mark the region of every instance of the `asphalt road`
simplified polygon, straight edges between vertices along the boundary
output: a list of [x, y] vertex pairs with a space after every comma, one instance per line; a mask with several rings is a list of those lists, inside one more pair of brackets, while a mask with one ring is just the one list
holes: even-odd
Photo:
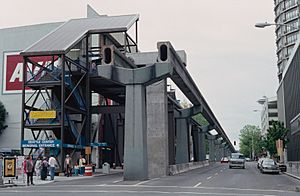
[[267, 174], [261, 174], [256, 168], [256, 163], [247, 163], [246, 169], [229, 169], [227, 164], [216, 163], [207, 167], [194, 170], [184, 173], [178, 175], [152, 179], [147, 181], [123, 181], [122, 174], [116, 174], [105, 176], [98, 176], [90, 178], [60, 182], [56, 182], [45, 185], [41, 185], [26, 187], [19, 187], [0, 189], [0, 196], [17, 196], [15, 195], [30, 196], [46, 195], [53, 196], [78, 196], [82, 195], [87, 196], [101, 195], [108, 196], [118, 196], [153, 195], [157, 196], [174, 195], [217, 195], [260, 196], [280, 195], [285, 196], [295, 195], [299, 196], [300, 192], [295, 192], [296, 186], [300, 186], [300, 181], [282, 174], [277, 175]]

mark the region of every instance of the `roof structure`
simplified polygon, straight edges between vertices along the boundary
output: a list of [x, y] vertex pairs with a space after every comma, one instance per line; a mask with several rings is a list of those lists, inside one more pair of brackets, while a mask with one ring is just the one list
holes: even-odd
[[64, 54], [66, 53], [75, 45], [88, 33], [105, 33], [122, 32], [126, 32], [139, 18], [139, 14], [134, 14], [132, 15], [110, 16], [104, 16], [92, 18], [72, 19], [63, 24], [35, 43], [26, 49], [20, 54], [23, 56], [36, 56], [41, 55]]

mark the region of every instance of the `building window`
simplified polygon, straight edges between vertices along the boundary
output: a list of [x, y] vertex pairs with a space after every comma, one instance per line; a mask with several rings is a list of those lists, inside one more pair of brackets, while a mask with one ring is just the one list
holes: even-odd
[[287, 9], [291, 7], [296, 5], [297, 1], [296, 3], [296, 0], [286, 0], [285, 3], [285, 8]]
[[299, 33], [292, 33], [294, 34], [287, 35], [286, 38], [286, 43], [289, 44], [294, 43], [297, 39], [297, 34]]
[[287, 12], [286, 11], [285, 18], [287, 20], [289, 20], [293, 18], [298, 17], [298, 14], [299, 12], [297, 8], [295, 9], [293, 9]]

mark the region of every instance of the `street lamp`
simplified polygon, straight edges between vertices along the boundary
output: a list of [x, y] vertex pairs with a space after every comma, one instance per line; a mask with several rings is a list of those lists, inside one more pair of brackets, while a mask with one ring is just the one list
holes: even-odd
[[271, 26], [276, 26], [276, 25], [289, 27], [291, 28], [295, 28], [293, 29], [298, 30], [298, 28], [294, 26], [289, 24], [279, 23], [271, 23], [265, 22], [263, 23], [257, 23], [256, 22], [255, 27], [259, 28], [263, 28]]

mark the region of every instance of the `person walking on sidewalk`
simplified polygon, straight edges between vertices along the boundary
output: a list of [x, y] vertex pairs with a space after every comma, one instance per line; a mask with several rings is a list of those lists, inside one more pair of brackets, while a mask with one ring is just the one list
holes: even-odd
[[27, 181], [27, 185], [28, 187], [30, 182], [33, 186], [34, 185], [33, 180], [34, 162], [33, 164], [32, 157], [30, 156], [28, 156], [26, 162], [26, 167]]
[[48, 171], [48, 167], [49, 165], [47, 159], [47, 157], [44, 157], [41, 165], [41, 180], [46, 180]]
[[40, 178], [41, 174], [42, 161], [40, 157], [38, 157], [35, 163], [35, 170], [37, 178], [38, 180]]
[[64, 169], [65, 167], [67, 177], [69, 177], [71, 175], [72, 163], [72, 159], [70, 158], [68, 154], [67, 153], [64, 163]]
[[57, 165], [57, 161], [56, 160], [52, 155], [49, 159], [50, 173], [51, 180], [54, 180], [55, 172], [55, 168]]
[[80, 175], [84, 175], [85, 169], [85, 165], [86, 161], [84, 157], [83, 158], [81, 154], [80, 157], [78, 161], [78, 163], [80, 171]]

